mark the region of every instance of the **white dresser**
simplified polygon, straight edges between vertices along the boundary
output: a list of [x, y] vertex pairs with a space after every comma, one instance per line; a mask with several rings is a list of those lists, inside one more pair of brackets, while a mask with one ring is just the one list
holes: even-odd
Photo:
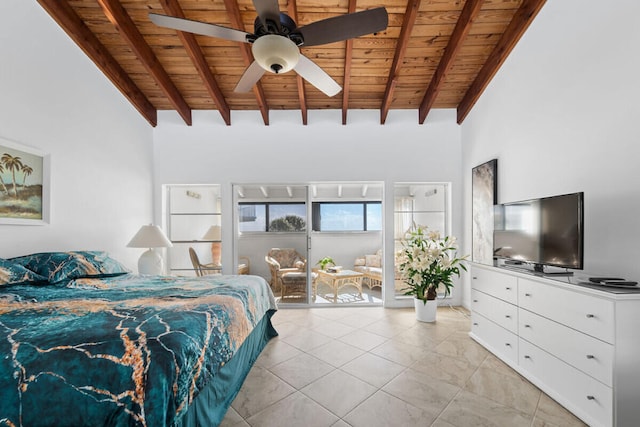
[[471, 268], [471, 295], [472, 327], [470, 336], [561, 404], [591, 426], [612, 426], [623, 427], [640, 425], [640, 293], [625, 293], [621, 290], [579, 284], [588, 280], [584, 275], [548, 277], [489, 266], [473, 264]]

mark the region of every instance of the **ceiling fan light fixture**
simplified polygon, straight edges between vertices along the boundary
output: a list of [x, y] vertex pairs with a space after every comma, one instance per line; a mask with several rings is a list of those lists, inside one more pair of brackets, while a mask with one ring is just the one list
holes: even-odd
[[297, 65], [300, 54], [299, 50], [295, 43], [286, 37], [272, 34], [259, 37], [252, 45], [252, 53], [257, 63], [265, 70], [276, 74], [285, 73], [291, 70]]

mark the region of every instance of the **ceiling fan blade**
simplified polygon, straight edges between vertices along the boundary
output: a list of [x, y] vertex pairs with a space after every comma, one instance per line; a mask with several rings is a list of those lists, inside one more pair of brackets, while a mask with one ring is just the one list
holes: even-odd
[[388, 15], [385, 7], [381, 7], [334, 17], [314, 22], [308, 25], [301, 27], [296, 30], [302, 34], [304, 39], [304, 46], [312, 46], [319, 45], [341, 41], [384, 30], [388, 24]]
[[227, 40], [242, 42], [247, 42], [247, 36], [252, 35], [246, 32], [203, 22], [163, 15], [149, 13], [149, 18], [155, 25], [159, 26], [196, 34], [220, 38]]
[[236, 86], [233, 92], [249, 92], [252, 88], [260, 79], [266, 71], [259, 65], [257, 61], [254, 61], [245, 71], [240, 80]]
[[342, 89], [338, 83], [334, 80], [320, 67], [308, 58], [301, 54], [298, 62], [294, 69], [297, 73], [311, 84], [328, 96], [331, 97], [339, 93]]
[[278, 3], [278, 0], [253, 0], [254, 7], [256, 8], [257, 13], [265, 27], [268, 27], [267, 20], [270, 20], [274, 22], [277, 27], [280, 23], [280, 11]]

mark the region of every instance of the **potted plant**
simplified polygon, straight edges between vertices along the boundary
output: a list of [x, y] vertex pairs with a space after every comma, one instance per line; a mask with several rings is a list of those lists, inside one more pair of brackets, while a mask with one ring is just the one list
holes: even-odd
[[318, 265], [320, 266], [321, 270], [326, 270], [326, 267], [329, 265], [335, 265], [335, 263], [333, 259], [331, 257], [327, 256], [318, 261], [317, 264]]
[[430, 322], [435, 321], [437, 291], [440, 286], [444, 287], [445, 295], [449, 294], [453, 284], [453, 275], [460, 276], [460, 269], [467, 270], [463, 262], [468, 256], [458, 257], [457, 252], [456, 238], [449, 236], [442, 238], [438, 231], [429, 231], [427, 226], [416, 225], [406, 233], [401, 243], [403, 247], [398, 256], [397, 262], [401, 276], [406, 285], [405, 295], [413, 295], [418, 320]]

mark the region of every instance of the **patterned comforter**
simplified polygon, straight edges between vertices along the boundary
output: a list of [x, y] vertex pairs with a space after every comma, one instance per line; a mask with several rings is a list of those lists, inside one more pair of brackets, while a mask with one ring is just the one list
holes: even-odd
[[199, 391], [215, 378], [219, 369], [230, 360], [265, 314], [271, 315], [276, 307], [270, 288], [262, 278], [255, 276], [208, 276], [195, 278], [126, 275], [116, 277], [75, 279], [65, 283], [44, 286], [20, 285], [0, 288], [0, 425], [118, 425], [169, 426], [179, 419]]

